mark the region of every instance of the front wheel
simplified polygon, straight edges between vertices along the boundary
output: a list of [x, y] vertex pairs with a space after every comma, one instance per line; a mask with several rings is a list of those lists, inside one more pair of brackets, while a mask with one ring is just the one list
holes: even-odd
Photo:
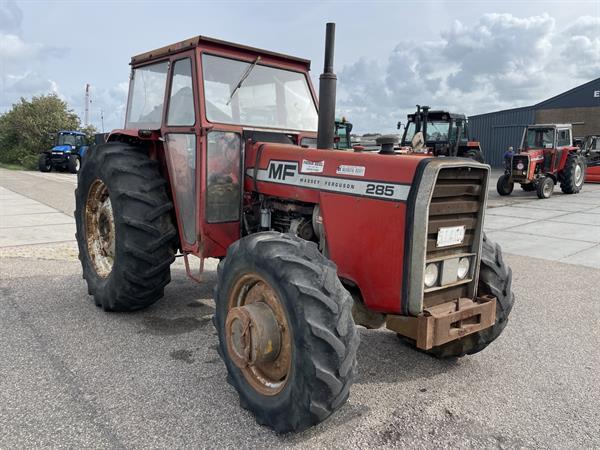
[[354, 373], [359, 339], [351, 314], [352, 298], [337, 279], [336, 266], [319, 252], [316, 245], [292, 235], [273, 232], [262, 232], [245, 237], [230, 246], [225, 259], [219, 263], [215, 292], [216, 310], [214, 321], [219, 338], [219, 352], [228, 370], [228, 381], [238, 392], [241, 406], [252, 411], [260, 424], [269, 426], [278, 432], [300, 431], [324, 420], [346, 402]]
[[67, 163], [67, 167], [70, 173], [74, 174], [78, 173], [78, 172], [80, 168], [80, 160], [78, 156], [76, 155], [69, 155]]
[[509, 196], [512, 192], [514, 187], [514, 183], [511, 179], [510, 174], [504, 174], [500, 176], [497, 182], [497, 191], [499, 195], [504, 196]]
[[38, 167], [41, 172], [50, 172], [52, 168], [52, 164], [50, 160], [45, 153], [42, 153], [39, 157], [38, 163]]
[[543, 177], [538, 181], [536, 191], [537, 189], [537, 194], [538, 198], [542, 199], [546, 199], [550, 197], [553, 193], [555, 184], [553, 179], [549, 177]]

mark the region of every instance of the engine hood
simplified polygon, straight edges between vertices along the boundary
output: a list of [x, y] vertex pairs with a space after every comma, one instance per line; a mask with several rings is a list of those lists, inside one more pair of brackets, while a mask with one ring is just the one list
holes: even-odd
[[72, 148], [70, 145], [61, 145], [57, 146], [54, 146], [52, 149], [53, 152], [59, 152], [57, 151], [64, 152], [70, 152]]

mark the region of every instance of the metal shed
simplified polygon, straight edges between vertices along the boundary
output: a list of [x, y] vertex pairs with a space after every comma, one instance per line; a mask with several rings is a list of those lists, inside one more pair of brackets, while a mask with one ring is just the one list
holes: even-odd
[[508, 147], [512, 146], [516, 149], [520, 145], [523, 129], [527, 124], [542, 123], [573, 123], [573, 133], [575, 137], [582, 137], [593, 134], [600, 134], [600, 77], [589, 82], [534, 105], [530, 106], [470, 116], [469, 121], [469, 130], [473, 139], [480, 141], [486, 162], [493, 167], [503, 167], [503, 156]]

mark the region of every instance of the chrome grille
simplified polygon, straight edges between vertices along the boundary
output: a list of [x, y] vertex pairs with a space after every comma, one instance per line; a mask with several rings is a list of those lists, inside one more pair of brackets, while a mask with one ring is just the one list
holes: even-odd
[[[478, 264], [478, 257], [483, 216], [483, 208], [485, 204], [488, 171], [484, 168], [462, 167], [450, 167], [440, 169], [433, 192], [429, 208], [426, 253], [425, 258], [426, 262], [443, 260], [453, 257], [466, 256], [471, 255], [473, 264]], [[423, 307], [430, 307], [460, 297], [470, 297], [474, 290], [475, 270], [471, 276], [462, 281], [446, 286], [439, 286], [433, 289], [428, 289], [424, 294]], [[454, 227], [465, 226], [465, 234], [463, 243], [441, 247], [437, 246], [438, 230], [443, 227]]]

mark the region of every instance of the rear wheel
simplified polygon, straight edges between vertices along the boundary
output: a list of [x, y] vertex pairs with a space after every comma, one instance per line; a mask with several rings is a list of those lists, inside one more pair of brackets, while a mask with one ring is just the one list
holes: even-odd
[[483, 350], [501, 334], [507, 324], [508, 318], [514, 303], [514, 295], [511, 290], [512, 278], [512, 270], [504, 263], [500, 246], [489, 240], [484, 233], [483, 239], [478, 290], [478, 296], [491, 295], [496, 297], [496, 320], [493, 326], [479, 332], [431, 349], [425, 352], [439, 358], [458, 357], [479, 352]]
[[546, 199], [550, 197], [553, 193], [555, 184], [553, 179], [549, 177], [542, 177], [537, 184], [537, 194], [538, 198], [542, 199]]
[[511, 181], [511, 177], [507, 174], [502, 174], [504, 175], [500, 176], [497, 182], [497, 190], [498, 194], [502, 196], [506, 196], [511, 194], [514, 188], [514, 182]]
[[352, 299], [337, 277], [336, 266], [319, 252], [316, 245], [292, 235], [265, 231], [245, 237], [230, 246], [225, 259], [219, 264], [215, 291], [216, 311], [214, 321], [219, 337], [219, 352], [228, 370], [228, 381], [238, 392], [241, 406], [253, 412], [258, 422], [273, 428], [278, 432], [299, 431], [322, 421], [343, 405], [348, 397], [356, 363], [356, 355], [359, 339], [351, 314]]
[[67, 162], [67, 167], [70, 173], [74, 174], [78, 173], [78, 172], [80, 168], [80, 160], [78, 156], [76, 155], [70, 155]]
[[50, 160], [47, 156], [46, 154], [42, 153], [39, 157], [38, 163], [38, 167], [41, 172], [50, 172], [52, 168], [52, 164]]
[[177, 234], [171, 219], [172, 204], [167, 195], [165, 180], [160, 175], [157, 162], [150, 159], [143, 149], [125, 144], [113, 143], [100, 146], [87, 160], [78, 177], [75, 214], [79, 255], [89, 292], [94, 298], [96, 304], [108, 311], [130, 311], [143, 308], [163, 297], [165, 287], [170, 281], [170, 265], [174, 259], [174, 244]]
[[561, 182], [560, 186], [563, 193], [568, 194], [574, 194], [580, 192], [584, 183], [586, 164], [585, 158], [572, 152], [567, 158], [564, 169], [561, 173]]

